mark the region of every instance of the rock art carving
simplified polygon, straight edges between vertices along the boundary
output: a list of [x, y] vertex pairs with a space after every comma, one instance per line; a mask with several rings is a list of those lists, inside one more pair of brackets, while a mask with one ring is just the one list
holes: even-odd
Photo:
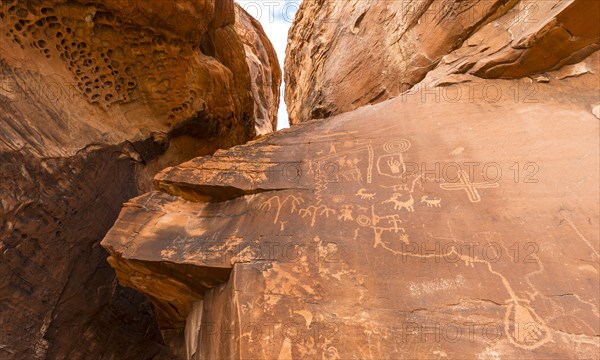
[[421, 203], [423, 203], [428, 207], [441, 207], [441, 199], [439, 198], [430, 198], [426, 195], [423, 195], [421, 199]]
[[469, 200], [473, 203], [481, 202], [481, 198], [478, 189], [485, 189], [496, 188], [500, 185], [496, 182], [480, 182], [476, 183], [471, 181], [468, 174], [464, 170], [459, 170], [458, 175], [458, 182], [454, 183], [444, 183], [440, 184], [441, 188], [449, 191], [462, 190], [466, 191]]

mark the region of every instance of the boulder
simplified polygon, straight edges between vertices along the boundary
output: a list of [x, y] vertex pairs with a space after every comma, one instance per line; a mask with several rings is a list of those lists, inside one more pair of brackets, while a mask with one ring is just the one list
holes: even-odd
[[262, 31], [245, 13], [238, 16], [232, 0], [177, 1], [51, 0], [38, 1], [2, 0], [0, 15], [0, 249], [2, 255], [0, 291], [0, 357], [10, 359], [95, 359], [145, 359], [178, 356], [167, 348], [168, 338], [160, 334], [153, 307], [141, 294], [118, 285], [114, 271], [106, 262], [107, 253], [98, 244], [116, 219], [123, 202], [152, 189], [152, 177], [161, 169], [244, 142], [272, 130], [276, 120], [272, 112], [261, 113], [257, 110], [277, 108], [281, 76], [274, 50]]
[[[592, 358], [598, 354], [600, 274], [599, 214], [598, 93], [600, 55], [597, 51], [573, 65], [517, 79], [493, 79], [453, 71], [464, 58], [445, 57], [421, 81], [398, 97], [322, 120], [309, 121], [249, 143], [165, 169], [154, 178], [155, 191], [129, 201], [102, 242], [120, 282], [145, 294], [155, 305], [161, 329], [178, 329], [178, 341], [188, 359], [291, 359], [318, 358], [333, 359], [472, 358], [483, 359]], [[470, 53], [466, 43], [455, 54]]]

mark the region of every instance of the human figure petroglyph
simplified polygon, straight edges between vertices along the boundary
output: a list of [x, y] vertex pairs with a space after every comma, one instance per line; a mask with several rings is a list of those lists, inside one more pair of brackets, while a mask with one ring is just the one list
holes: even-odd
[[353, 210], [353, 206], [351, 205], [344, 205], [342, 209], [340, 211], [340, 215], [338, 218], [338, 220], [347, 221], [353, 221], [354, 219], [352, 214]]
[[403, 223], [403, 222], [397, 214], [393, 214], [386, 217], [386, 218], [391, 225], [393, 226], [392, 230], [396, 233], [400, 230], [402, 230], [404, 232], [406, 232], [404, 228], [399, 226], [399, 224]]
[[363, 200], [374, 200], [376, 195], [376, 193], [367, 193], [365, 188], [360, 188], [355, 195], [359, 197]]
[[421, 203], [425, 203], [427, 207], [441, 207], [441, 199], [439, 198], [430, 198], [426, 195], [421, 197]]
[[[387, 250], [388, 246], [383, 241], [382, 237], [385, 232], [395, 233], [401, 233], [406, 234], [405, 229], [399, 225], [403, 222], [397, 214], [382, 216], [375, 214], [375, 205], [371, 205], [371, 212], [370, 216], [365, 215], [361, 215], [357, 217], [356, 221], [359, 226], [365, 228], [369, 228], [373, 230], [374, 238], [374, 243], [373, 247], [375, 248], [380, 245]], [[386, 220], [392, 226], [381, 226], [379, 225], [382, 220]], [[359, 229], [355, 229], [355, 237], [356, 238]]]
[[363, 179], [362, 173], [358, 165], [362, 161], [356, 157], [353, 159], [349, 159], [343, 158], [338, 161], [335, 166], [330, 166], [329, 171], [329, 177], [333, 177], [335, 175], [336, 182], [339, 181], [340, 176], [347, 181], [354, 181], [361, 182]]
[[400, 210], [405, 209], [409, 212], [414, 212], [414, 199], [410, 193], [409, 195], [409, 199], [406, 201], [402, 201], [398, 199], [403, 195], [399, 193], [394, 193], [391, 198], [382, 202], [382, 204], [391, 203], [395, 204], [394, 205], [394, 209], [396, 210]]

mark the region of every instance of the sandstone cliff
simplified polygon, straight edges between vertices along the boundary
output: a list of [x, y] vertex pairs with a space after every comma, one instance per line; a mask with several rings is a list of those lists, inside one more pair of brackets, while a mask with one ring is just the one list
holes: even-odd
[[491, 0], [448, 1], [442, 0], [392, 1], [382, 0], [358, 0], [344, 1], [310, 0], [302, 3], [291, 30], [285, 65], [286, 101], [291, 124], [342, 113], [365, 105], [377, 103], [396, 96], [418, 83], [449, 54], [451, 59], [457, 59], [455, 73], [469, 73], [485, 78], [518, 78], [553, 70], [580, 61], [600, 46], [598, 18], [600, 3], [596, 1], [580, 0], [519, 1]]
[[250, 71], [252, 86], [252, 93], [255, 100], [254, 116], [256, 123], [256, 131], [258, 135], [262, 135], [267, 134], [277, 129], [277, 118], [280, 96], [279, 90], [282, 79], [281, 69], [278, 61], [276, 53], [272, 46], [264, 46], [270, 43], [259, 22], [253, 18], [242, 8], [236, 4], [236, 30], [243, 42], [246, 53], [246, 57]]
[[[600, 281], [598, 140], [600, 112], [598, 90], [600, 63], [597, 1], [538, 1], [535, 12], [519, 1], [466, 1], [431, 12], [440, 1], [409, 2], [418, 8], [409, 14], [398, 7], [408, 2], [384, 1], [329, 2], [317, 0], [304, 2], [292, 30], [286, 63], [287, 101], [292, 122], [302, 124], [255, 141], [165, 169], [154, 178], [155, 190], [128, 202], [102, 243], [121, 283], [139, 290], [155, 303], [160, 326], [172, 331], [188, 358], [344, 359], [459, 358], [493, 359], [592, 358], [600, 351], [599, 303]], [[341, 113], [323, 121], [305, 121]]]
[[[599, 210], [598, 100], [598, 52], [577, 65], [590, 71], [565, 77], [565, 71], [550, 72], [540, 84], [528, 80], [485, 80], [466, 74], [456, 83], [452, 76], [435, 78], [444, 85], [430, 83], [400, 97], [320, 121], [312, 121], [248, 144], [164, 170], [154, 179], [158, 190], [129, 201], [102, 243], [111, 253], [109, 260], [121, 282], [144, 293], [156, 306], [162, 327], [180, 329], [180, 339], [190, 359], [290, 359], [317, 358], [336, 359], [471, 358], [482, 359], [593, 358], [599, 352]], [[515, 88], [522, 92], [515, 101]]]
[[261, 28], [229, 0], [178, 1], [56, 0], [35, 1], [3, 0], [0, 15], [0, 203], [0, 251], [2, 255], [0, 298], [1, 357], [15, 359], [51, 358], [56, 359], [140, 359], [171, 356], [157, 327], [154, 309], [142, 295], [118, 285], [99, 242], [116, 219], [123, 202], [151, 189], [151, 179], [159, 169], [247, 141], [259, 133], [264, 134], [275, 128], [281, 75], [275, 53]]

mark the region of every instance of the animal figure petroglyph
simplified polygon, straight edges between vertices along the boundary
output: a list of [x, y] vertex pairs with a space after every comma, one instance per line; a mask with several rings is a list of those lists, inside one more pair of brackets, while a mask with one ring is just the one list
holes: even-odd
[[414, 212], [414, 199], [410, 193], [409, 195], [409, 199], [406, 201], [400, 201], [399, 198], [403, 195], [399, 193], [394, 193], [392, 197], [388, 200], [383, 201], [382, 204], [389, 203], [393, 203], [394, 205], [394, 209], [396, 210], [400, 210], [405, 209], [409, 212]]
[[377, 193], [368, 193], [367, 194], [366, 189], [362, 188], [360, 189], [359, 189], [355, 195], [359, 197], [363, 200], [372, 200], [375, 198], [376, 194]]
[[430, 199], [428, 196], [423, 196], [421, 199], [421, 203], [425, 203], [427, 207], [441, 207], [441, 199], [437, 198]]

